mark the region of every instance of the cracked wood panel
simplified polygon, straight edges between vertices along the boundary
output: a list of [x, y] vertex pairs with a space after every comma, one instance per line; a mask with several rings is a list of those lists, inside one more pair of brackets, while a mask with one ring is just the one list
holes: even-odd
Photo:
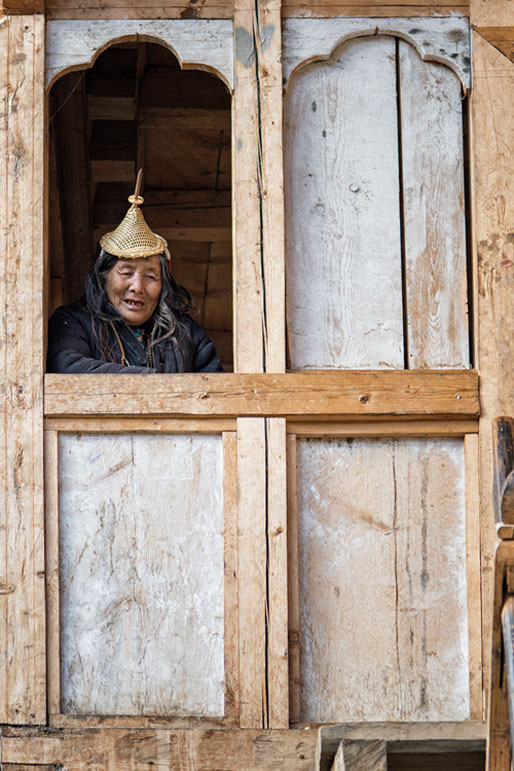
[[377, 36], [353, 40], [342, 45], [330, 61], [311, 64], [291, 78], [285, 102], [287, 302], [288, 346], [291, 368], [403, 368], [403, 339], [401, 249], [395, 40], [389, 37]]
[[501, 415], [511, 415], [514, 401], [514, 381], [512, 367], [514, 352], [514, 339], [511, 333], [514, 322], [514, 310], [512, 302], [512, 277], [514, 269], [513, 233], [514, 229], [514, 129], [512, 121], [512, 105], [514, 101], [514, 65], [479, 34], [473, 33], [473, 57], [474, 87], [472, 93], [473, 145], [474, 223], [478, 289], [477, 301], [479, 334], [478, 354], [481, 377], [480, 461], [482, 574], [484, 649], [484, 687], [488, 689], [492, 612], [494, 555], [497, 543], [492, 496], [494, 473], [493, 469], [492, 420]]
[[399, 78], [401, 117], [401, 150], [402, 158], [405, 266], [408, 368], [464, 368], [470, 366], [469, 339], [467, 308], [467, 269], [464, 177], [464, 148], [461, 86], [457, 77], [447, 66], [432, 62], [423, 62], [413, 47], [399, 39]]
[[43, 124], [44, 93], [42, 78], [44, 43], [44, 17], [20, 15], [0, 19], [0, 84], [2, 107], [0, 118], [0, 187], [2, 191], [2, 265], [0, 281], [0, 301], [3, 312], [0, 336], [0, 361], [3, 378], [2, 399], [2, 429], [0, 433], [0, 476], [2, 491], [0, 601], [2, 624], [2, 649], [0, 655], [0, 723], [43, 723], [46, 717], [45, 670], [45, 617], [43, 519], [43, 426], [42, 419], [43, 337], [42, 309], [43, 299]]
[[235, 372], [283, 372], [285, 368], [284, 247], [281, 36], [280, 3], [262, 0], [252, 3], [243, 1], [235, 4], [234, 19], [234, 38], [235, 50], [234, 73], [232, 164], [233, 174], [234, 288], [235, 294], [234, 323]]
[[297, 469], [300, 623], [300, 684], [301, 720], [307, 722], [469, 720], [469, 702], [464, 455], [463, 439], [298, 439], [297, 444]]
[[223, 716], [224, 712], [224, 585], [222, 440], [220, 436], [119, 434], [114, 436], [77, 434], [59, 437], [59, 512], [61, 709], [64, 714]]
[[146, 771], [150, 768], [169, 769], [176, 771], [232, 771], [312, 771], [315, 767], [315, 755], [318, 732], [314, 729], [264, 731], [250, 730], [158, 730], [130, 731], [111, 728], [68, 732], [49, 730], [29, 733], [25, 728], [2, 733], [2, 760], [8, 763], [37, 763], [62, 764], [67, 771], [119, 771]]

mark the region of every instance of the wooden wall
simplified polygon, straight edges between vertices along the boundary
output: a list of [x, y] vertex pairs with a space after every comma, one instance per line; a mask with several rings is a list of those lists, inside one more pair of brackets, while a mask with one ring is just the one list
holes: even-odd
[[[282, 731], [294, 720], [321, 713], [309, 701], [314, 689], [301, 690], [302, 664], [298, 627], [288, 628], [288, 618], [300, 617], [300, 595], [285, 597], [302, 572], [304, 600], [309, 590], [309, 554], [300, 560], [295, 540], [308, 537], [309, 531], [299, 532], [293, 500], [305, 468], [302, 441], [318, 447], [345, 446], [348, 437], [356, 447], [387, 447], [386, 459], [372, 467], [389, 481], [383, 508], [372, 494], [383, 478], [360, 485], [354, 473], [352, 499], [365, 492], [372, 499], [363, 514], [373, 521], [365, 537], [387, 538], [379, 527], [395, 489], [391, 448], [407, 447], [416, 460], [403, 489], [396, 481], [397, 500], [405, 500], [402, 537], [413, 525], [417, 547], [427, 539], [432, 553], [443, 547], [453, 554], [460, 590], [455, 598], [461, 618], [447, 656], [462, 666], [465, 627], [476, 629], [480, 602], [476, 506], [478, 392], [475, 372], [285, 373], [284, 230], [282, 175], [282, 106], [280, 14], [305, 12], [301, 6], [239, 3], [235, 9], [237, 86], [234, 94], [232, 134], [236, 375], [216, 378], [179, 377], [170, 391], [169, 380], [113, 380], [46, 378], [44, 414], [47, 432], [47, 496], [56, 511], [58, 431], [71, 434], [103, 433], [106, 442], [130, 432], [176, 434], [223, 434], [224, 449], [233, 459], [224, 469], [224, 494], [234, 529], [224, 547], [234, 569], [224, 574], [225, 585], [232, 580], [230, 613], [225, 595], [224, 618], [234, 619], [227, 635], [234, 676], [224, 695], [233, 724], [247, 731], [207, 732], [205, 722], [195, 732], [147, 726], [145, 749], [135, 740], [127, 717], [123, 728], [92, 728], [94, 721], [80, 720], [74, 731], [10, 728], [2, 741], [2, 760], [7, 764], [68, 764], [79, 770], [87, 757], [90, 768], [113, 767], [129, 758], [138, 767], [150, 761], [205, 766], [220, 757], [219, 767], [308, 768], [314, 763], [314, 744], [308, 732]], [[4, 663], [3, 721], [13, 724], [45, 724], [47, 695], [42, 517], [43, 404], [42, 369], [43, 246], [42, 217], [43, 168], [41, 54], [42, 16], [8, 16], [0, 21], [1, 54], [9, 65], [1, 68], [7, 109], [2, 124], [5, 221], [15, 225], [5, 231], [3, 360], [5, 367], [3, 482], [6, 493], [6, 576], [2, 578], [4, 613], [9, 622]], [[475, 320], [482, 382], [481, 495], [484, 630], [490, 613], [489, 572], [494, 543], [490, 502], [491, 471], [489, 434], [491, 417], [511, 406], [511, 288], [510, 155], [511, 63], [477, 31], [474, 44], [473, 139], [473, 240], [479, 268], [470, 275], [479, 305]], [[481, 643], [468, 637], [469, 705], [462, 691], [437, 714], [482, 718]], [[387, 14], [467, 13], [467, 4], [387, 6]], [[416, 521], [424, 499], [444, 519], [448, 500], [458, 513], [441, 534], [430, 530], [431, 519]], [[319, 14], [376, 14], [377, 4], [317, 6]], [[430, 474], [449, 483], [422, 496], [424, 470], [432, 461], [438, 468]], [[25, 254], [35, 255], [29, 281], [14, 286]], [[429, 553], [416, 557], [417, 592], [422, 593]], [[83, 18], [98, 11], [94, 2], [67, 7], [66, 14]], [[144, 12], [140, 5], [118, 4], [110, 8], [113, 17]], [[231, 17], [232, 8], [206, 4], [200, 13]], [[484, 3], [475, 3], [483, 28], [493, 26]], [[55, 601], [55, 577], [47, 567], [49, 604]], [[314, 502], [300, 505], [305, 521], [317, 511]], [[177, 5], [165, 13], [196, 15], [190, 7]], [[386, 596], [405, 597], [389, 580]], [[60, 666], [49, 656], [49, 682]], [[48, 15], [57, 18], [64, 10], [48, 3]], [[55, 561], [55, 539], [47, 542], [47, 555]], [[418, 680], [414, 687], [418, 710], [423, 689]], [[321, 494], [315, 503], [330, 524]], [[329, 504], [333, 513], [342, 505], [343, 496]], [[328, 646], [340, 644], [328, 628]], [[390, 551], [376, 557], [387, 561], [392, 574]], [[330, 717], [349, 714], [336, 705]], [[427, 446], [435, 458], [419, 460]], [[290, 505], [288, 522], [286, 494], [288, 484]], [[339, 460], [329, 472], [338, 475]]]

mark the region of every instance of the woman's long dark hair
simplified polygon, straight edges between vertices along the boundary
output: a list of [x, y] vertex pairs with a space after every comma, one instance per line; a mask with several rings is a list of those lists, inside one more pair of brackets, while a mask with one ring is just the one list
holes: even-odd
[[[86, 277], [85, 288], [87, 306], [92, 318], [92, 330], [101, 352], [101, 358], [105, 361], [117, 361], [117, 346], [111, 324], [117, 322], [125, 323], [108, 298], [106, 287], [106, 277], [119, 259], [101, 249], [100, 255]], [[183, 360], [181, 343], [189, 340], [189, 333], [182, 319], [191, 309], [191, 298], [186, 289], [176, 283], [170, 272], [167, 258], [162, 253], [160, 257], [162, 286], [160, 297], [153, 317], [155, 324], [150, 347], [171, 337]]]

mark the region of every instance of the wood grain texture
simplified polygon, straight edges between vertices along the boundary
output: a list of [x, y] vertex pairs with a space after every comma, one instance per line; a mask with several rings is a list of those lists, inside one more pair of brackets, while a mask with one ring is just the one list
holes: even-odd
[[388, 771], [387, 746], [386, 742], [378, 740], [352, 740], [344, 739], [341, 743], [334, 759], [331, 771]]
[[239, 641], [238, 608], [239, 603], [238, 588], [239, 567], [238, 562], [237, 477], [237, 438], [236, 431], [225, 431], [222, 436], [223, 446], [223, 496], [224, 518], [224, 636], [225, 698], [225, 716], [233, 716], [238, 722], [239, 714]]
[[393, 7], [383, 5], [380, 13], [375, 14], [380, 18], [366, 18], [366, 14], [357, 14], [358, 18], [352, 18], [348, 15], [337, 18], [290, 18], [285, 20], [283, 29], [284, 43], [283, 69], [286, 86], [292, 73], [301, 67], [315, 61], [324, 61], [334, 56], [337, 48], [350, 39], [363, 36], [388, 35], [396, 36], [412, 45], [424, 61], [429, 62], [435, 61], [443, 63], [454, 71], [462, 82], [463, 87], [466, 92], [470, 89], [470, 45], [469, 20], [454, 15], [451, 19], [434, 17], [428, 18], [417, 18], [414, 23], [408, 18], [402, 18], [395, 14]]
[[0, 478], [2, 490], [2, 518], [0, 536], [2, 555], [0, 606], [2, 622], [2, 653], [0, 657], [0, 722], [5, 723], [43, 723], [46, 717], [43, 501], [43, 464], [42, 382], [43, 370], [43, 161], [44, 93], [42, 79], [44, 44], [44, 20], [41, 15], [0, 18], [0, 88], [3, 107], [0, 118], [0, 188], [2, 192], [1, 217], [4, 224], [1, 237], [2, 263], [0, 283], [0, 301], [3, 311], [0, 333], [0, 363], [3, 379], [1, 403], [3, 428], [0, 432]]
[[293, 374], [182, 374], [145, 376], [144, 385], [140, 375], [45, 375], [45, 413], [46, 417], [71, 416], [157, 415], [166, 416], [265, 416], [269, 417], [331, 415], [366, 416], [383, 415], [431, 417], [442, 415], [452, 417], [477, 416], [479, 412], [477, 372], [471, 371], [405, 371], [383, 372], [336, 371], [323, 373], [308, 372]]
[[481, 720], [485, 718], [485, 701], [483, 687], [482, 610], [480, 542], [480, 501], [479, 478], [479, 436], [475, 434], [469, 434], [464, 437], [465, 471], [466, 538], [466, 570], [467, 578], [469, 653], [470, 713], [471, 720]]
[[283, 16], [332, 17], [343, 16], [376, 17], [413, 17], [469, 15], [469, 2], [465, 0], [425, 0], [425, 2], [412, 2], [412, 0], [401, 0], [384, 4], [375, 0], [325, 0], [284, 0], [282, 10]]
[[[122, 20], [129, 19], [133, 20], [148, 19], [228, 19], [232, 17], [233, 11], [233, 0], [205, 0], [199, 8], [190, 0], [173, 0], [169, 3], [155, 0], [147, 2], [140, 0], [112, 0], [107, 4], [102, 0], [45, 0], [46, 15], [50, 19], [69, 19], [102, 20], [117, 19]], [[24, 0], [11, 0], [16, 3]]]
[[291, 369], [340, 368], [403, 368], [403, 342], [401, 254], [396, 88], [395, 45], [393, 38], [377, 36], [345, 43], [327, 63], [316, 63], [299, 71], [289, 86], [285, 104], [285, 139], [288, 351]]
[[266, 488], [266, 429], [264, 419], [240, 418], [237, 422], [238, 529], [239, 535], [238, 555], [239, 559], [239, 654], [240, 728], [263, 727], [267, 719], [266, 644], [266, 617], [267, 603], [266, 558], [267, 553], [266, 534], [267, 493]]
[[478, 28], [485, 27], [513, 27], [512, 9], [509, 0], [470, 0], [470, 13], [473, 21], [473, 25]]
[[267, 605], [268, 627], [267, 662], [268, 674], [268, 728], [289, 728], [288, 629], [287, 595], [288, 591], [287, 528], [287, 468], [286, 445], [286, 421], [281, 418], [267, 418], [266, 423], [267, 507], [268, 516], [267, 527], [268, 580]]
[[423, 62], [411, 45], [399, 40], [399, 84], [400, 94], [404, 237], [406, 280], [407, 347], [409, 368], [460, 368], [470, 366], [469, 337], [467, 308], [468, 302], [464, 175], [464, 150], [461, 85], [457, 77], [444, 65]]
[[66, 714], [218, 716], [224, 715], [223, 496], [221, 438], [216, 436], [128, 435], [64, 435], [59, 438], [59, 508], [61, 695], [61, 711]]
[[45, 75], [46, 85], [50, 85], [61, 72], [91, 67], [97, 55], [113, 41], [119, 39], [146, 39], [158, 42], [172, 50], [183, 68], [200, 68], [217, 74], [231, 90], [233, 86], [232, 25], [231, 20], [199, 19], [179, 19], [164, 21], [156, 19], [122, 20], [103, 20], [98, 18], [88, 20], [50, 20], [47, 24], [46, 37]]
[[237, 84], [233, 95], [232, 130], [233, 208], [234, 298], [235, 372], [283, 372], [285, 368], [284, 304], [284, 229], [282, 126], [281, 35], [280, 4], [259, 0], [254, 4], [236, 2], [234, 11], [235, 77]]
[[372, 720], [465, 720], [469, 718], [468, 649], [465, 523], [464, 454], [462, 439], [343, 440], [297, 440], [299, 532], [301, 671], [301, 717], [302, 721], [343, 722], [349, 719]]
[[480, 456], [482, 583], [484, 646], [484, 687], [488, 689], [490, 637], [493, 591], [493, 568], [496, 539], [492, 490], [494, 478], [492, 436], [492, 420], [498, 416], [511, 414], [514, 397], [514, 381], [512, 369], [514, 341], [509, 332], [513, 322], [512, 288], [512, 272], [514, 268], [512, 233], [514, 226], [514, 158], [509, 150], [514, 144], [514, 128], [511, 118], [511, 106], [514, 99], [514, 65], [478, 34], [473, 34], [473, 56], [474, 86], [472, 100], [473, 139], [472, 152], [474, 203], [474, 248], [478, 281], [477, 312], [479, 329], [478, 358], [481, 374], [481, 393]]
[[117, 729], [78, 730], [74, 731], [47, 730], [42, 732], [29, 732], [23, 728], [2, 736], [2, 756], [5, 763], [38, 763], [61, 764], [69, 771], [84, 771], [85, 763], [88, 771], [119, 771], [128, 767], [132, 771], [148, 771], [149, 766], [184, 771], [195, 769], [226, 771], [314, 771], [317, 730], [279, 730], [273, 731], [207, 730], [195, 729], [189, 730], [129, 731]]

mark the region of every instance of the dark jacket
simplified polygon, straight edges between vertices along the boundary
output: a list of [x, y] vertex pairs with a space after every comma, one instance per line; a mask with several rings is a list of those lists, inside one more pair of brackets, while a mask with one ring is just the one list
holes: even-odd
[[[223, 370], [213, 344], [203, 329], [190, 316], [184, 316], [182, 320], [188, 332], [189, 339], [181, 339], [182, 356], [172, 337], [152, 347], [154, 368], [147, 368], [145, 350], [128, 325], [121, 319], [115, 322], [116, 328], [124, 346], [126, 358], [130, 366], [125, 366], [120, 363], [101, 361], [101, 354], [92, 332], [92, 319], [84, 300], [58, 308], [52, 316], [49, 323], [49, 343], [47, 361], [47, 373], [111, 373], [134, 374], [193, 372], [219, 372]], [[121, 363], [121, 355], [113, 334], [114, 354]]]

